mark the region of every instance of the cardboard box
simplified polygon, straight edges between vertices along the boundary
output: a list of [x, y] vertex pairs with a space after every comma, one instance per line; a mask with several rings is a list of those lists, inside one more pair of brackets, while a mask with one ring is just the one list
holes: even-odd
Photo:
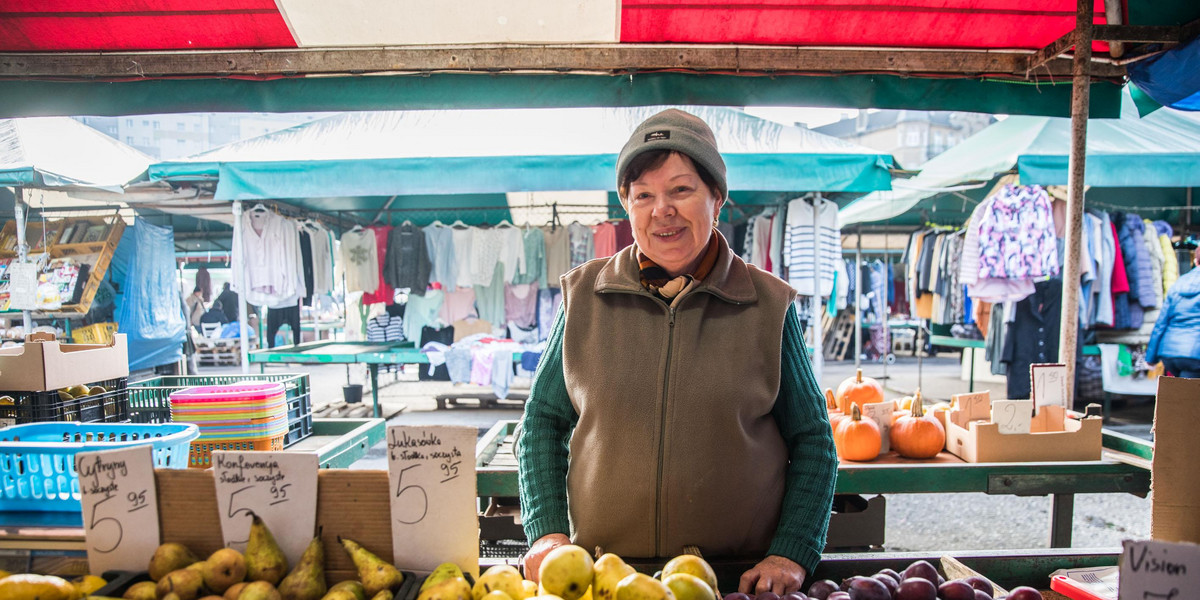
[[1197, 433], [1197, 427], [1200, 423], [1200, 380], [1168, 377], [1159, 377], [1153, 429], [1155, 444], [1152, 466], [1152, 498], [1151, 537], [1159, 541], [1200, 543], [1200, 479], [1196, 465], [1196, 457], [1200, 452], [1200, 437]]
[[946, 418], [946, 449], [968, 462], [1015, 462], [1100, 460], [1102, 452], [1102, 417], [1070, 418], [1061, 406], [1043, 406], [1033, 418], [1030, 434], [1000, 434], [998, 424], [990, 422], [990, 410], [987, 404], [976, 404], [970, 407], [948, 411]]
[[26, 342], [19, 347], [0, 349], [0, 391], [45, 391], [129, 376], [128, 353], [125, 334], [116, 334], [112, 344], [103, 345], [69, 344], [58, 342], [53, 334], [36, 333], [26, 336]]

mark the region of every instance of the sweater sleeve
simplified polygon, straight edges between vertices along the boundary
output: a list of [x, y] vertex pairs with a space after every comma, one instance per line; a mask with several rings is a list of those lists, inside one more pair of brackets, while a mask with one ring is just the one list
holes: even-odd
[[790, 462], [786, 476], [786, 486], [779, 525], [768, 552], [794, 560], [811, 574], [820, 560], [825, 541], [832, 505], [838, 463], [823, 395], [813, 373], [793, 304], [788, 310], [784, 321], [780, 392], [772, 412], [789, 451]]
[[568, 467], [569, 441], [578, 417], [568, 397], [563, 369], [562, 348], [565, 315], [560, 308], [533, 380], [516, 446], [523, 527], [530, 544], [549, 533], [569, 534], [566, 476]]

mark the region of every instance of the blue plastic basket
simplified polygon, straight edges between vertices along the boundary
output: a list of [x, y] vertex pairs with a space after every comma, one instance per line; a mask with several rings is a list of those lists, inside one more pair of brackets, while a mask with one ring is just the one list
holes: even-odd
[[183, 423], [149, 424], [64, 423], [58, 422], [19, 425], [0, 430], [0, 511], [81, 511], [79, 483], [74, 464], [76, 452], [104, 450], [147, 444], [151, 445], [155, 467], [183, 469], [188, 466], [189, 443], [200, 435], [197, 426]]

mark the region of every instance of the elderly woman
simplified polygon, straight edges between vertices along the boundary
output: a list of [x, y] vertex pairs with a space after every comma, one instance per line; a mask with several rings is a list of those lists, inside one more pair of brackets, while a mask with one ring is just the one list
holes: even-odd
[[829, 519], [837, 462], [822, 395], [813, 376], [793, 303], [795, 292], [783, 281], [741, 261], [714, 227], [727, 196], [726, 169], [710, 127], [696, 116], [672, 108], [642, 122], [620, 153], [617, 166], [618, 188], [636, 243], [611, 257], [588, 262], [562, 276], [564, 298], [528, 400], [517, 450], [524, 529], [533, 546], [525, 557], [525, 575], [535, 579], [543, 557], [555, 547], [569, 542], [630, 557], [670, 557], [695, 544], [705, 556], [762, 559], [740, 579], [740, 589], [746, 593], [796, 591], [819, 560]]

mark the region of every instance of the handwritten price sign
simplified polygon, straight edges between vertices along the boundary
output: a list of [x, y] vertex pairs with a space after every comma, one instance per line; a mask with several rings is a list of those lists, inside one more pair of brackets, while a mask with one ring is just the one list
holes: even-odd
[[1066, 365], [1059, 363], [1032, 364], [1030, 368], [1032, 398], [1037, 407], [1048, 406], [1060, 406], [1066, 409], [1070, 409], [1067, 393], [1067, 378]]
[[291, 564], [296, 565], [315, 532], [318, 459], [316, 454], [272, 452], [232, 452], [219, 451], [211, 453], [223, 538], [226, 546], [241, 551], [245, 550], [253, 514], [262, 518]]
[[146, 445], [113, 450], [76, 453], [75, 467], [79, 477], [83, 518], [87, 544], [89, 570], [95, 574], [111, 570], [143, 570], [159, 543], [159, 524], [153, 460], [150, 446]]
[[992, 421], [997, 424], [999, 434], [1027, 434], [1031, 432], [1031, 422], [1033, 407], [1033, 402], [1028, 400], [994, 400], [992, 404]]
[[893, 402], [887, 401], [888, 402], [864, 404], [862, 407], [864, 416], [869, 418], [876, 422], [879, 427], [881, 435], [881, 454], [890, 451], [890, 431], [892, 423], [892, 417], [895, 406]]
[[391, 514], [395, 565], [415, 571], [431, 571], [442, 562], [451, 561], [478, 577], [479, 543], [474, 456], [476, 429], [468, 427], [433, 426], [426, 427], [395, 426], [388, 428], [389, 481], [392, 492]]

